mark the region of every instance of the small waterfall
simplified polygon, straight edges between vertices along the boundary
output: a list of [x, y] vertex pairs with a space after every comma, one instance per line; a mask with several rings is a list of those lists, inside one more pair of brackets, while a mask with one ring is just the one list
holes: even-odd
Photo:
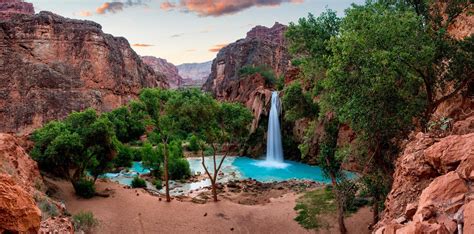
[[272, 93], [271, 103], [271, 107], [269, 117], [268, 127], [267, 140], [267, 144], [266, 161], [279, 162], [283, 162], [283, 153], [281, 137], [281, 132], [280, 128], [279, 117], [281, 109], [280, 101], [277, 90]]
[[257, 166], [265, 167], [280, 168], [286, 168], [289, 164], [284, 163], [283, 150], [282, 145], [280, 124], [279, 120], [279, 116], [281, 112], [281, 106], [279, 96], [277, 91], [272, 92], [271, 105], [269, 117], [267, 137], [267, 145], [266, 160], [261, 162], [257, 163]]

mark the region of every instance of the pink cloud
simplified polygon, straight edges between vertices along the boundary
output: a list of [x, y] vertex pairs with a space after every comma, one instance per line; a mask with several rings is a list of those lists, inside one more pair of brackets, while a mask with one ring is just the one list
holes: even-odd
[[215, 45], [211, 48], [208, 50], [211, 52], [218, 52], [223, 48], [229, 44], [218, 44], [216, 45]]
[[178, 8], [185, 12], [193, 12], [201, 16], [218, 16], [234, 14], [246, 9], [253, 7], [276, 7], [284, 3], [291, 3], [296, 4], [303, 3], [305, 0], [237, 0], [239, 1], [231, 0], [180, 0], [179, 5], [166, 1], [161, 4], [164, 8], [168, 10], [171, 8]]

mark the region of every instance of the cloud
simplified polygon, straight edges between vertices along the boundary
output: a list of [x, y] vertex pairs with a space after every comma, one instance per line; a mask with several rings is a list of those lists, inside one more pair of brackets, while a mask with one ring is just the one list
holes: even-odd
[[122, 1], [106, 2], [96, 9], [96, 12], [97, 14], [116, 13], [123, 10], [126, 7], [130, 7], [140, 5], [147, 5], [141, 0], [128, 0], [126, 1]]
[[184, 33], [180, 33], [178, 34], [174, 34], [169, 37], [173, 38], [177, 38], [180, 37], [184, 35]]
[[197, 50], [195, 49], [190, 49], [186, 50], [186, 52], [195, 52]]
[[216, 44], [218, 45], [214, 45], [213, 47], [208, 50], [211, 52], [217, 52], [221, 50], [223, 48], [229, 44]]
[[88, 17], [92, 16], [92, 12], [88, 11], [83, 11], [79, 12], [79, 15], [84, 17]]
[[204, 17], [208, 16], [212, 16], [216, 17], [226, 15], [234, 14], [249, 8], [254, 7], [275, 7], [280, 5], [284, 3], [303, 3], [305, 0], [241, 0], [237, 1], [233, 0], [180, 0], [179, 5], [170, 2], [167, 0], [161, 4], [164, 6], [167, 6], [167, 10], [174, 8], [178, 8], [184, 12], [192, 12]]
[[176, 4], [172, 3], [168, 1], [164, 1], [166, 2], [162, 2], [160, 5], [160, 9], [167, 11], [172, 10], [175, 8], [176, 8]]
[[136, 43], [131, 45], [134, 47], [151, 47], [155, 45], [151, 44], [148, 44]]

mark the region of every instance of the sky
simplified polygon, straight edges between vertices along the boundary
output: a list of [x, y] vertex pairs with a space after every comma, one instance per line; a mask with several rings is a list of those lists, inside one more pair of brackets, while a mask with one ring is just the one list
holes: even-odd
[[46, 10], [70, 18], [92, 20], [102, 25], [103, 31], [110, 34], [127, 38], [135, 51], [142, 56], [147, 55], [164, 58], [176, 65], [194, 62], [204, 62], [214, 59], [219, 49], [223, 46], [245, 37], [247, 31], [256, 25], [261, 25], [270, 27], [276, 22], [287, 24], [294, 22], [310, 13], [318, 15], [328, 7], [337, 11], [339, 15], [343, 15], [345, 9], [350, 7], [351, 3], [363, 3], [365, 0], [111, 0], [107, 1], [99, 0], [25, 0], [34, 4], [36, 12]]

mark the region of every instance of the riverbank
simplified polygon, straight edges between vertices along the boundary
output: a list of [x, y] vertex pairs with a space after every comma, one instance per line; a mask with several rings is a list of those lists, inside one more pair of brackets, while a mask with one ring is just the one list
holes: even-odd
[[[96, 185], [98, 191], [106, 191], [110, 194], [109, 198], [95, 197], [91, 199], [81, 199], [75, 195], [72, 185], [66, 181], [51, 181], [57, 188], [55, 197], [64, 202], [70, 214], [76, 214], [81, 211], [91, 211], [99, 221], [99, 225], [93, 233], [229, 233], [314, 233], [314, 231], [302, 228], [294, 219], [297, 215], [294, 209], [296, 199], [299, 195], [297, 193], [291, 192], [268, 198], [268, 202], [264, 204], [250, 205], [239, 204], [231, 199], [222, 197], [218, 203], [210, 202], [200, 204], [176, 198], [170, 203], [141, 189], [127, 189], [122, 185], [108, 181], [98, 181]], [[371, 215], [367, 208], [363, 208], [357, 213], [347, 219], [348, 229], [353, 233], [360, 233], [361, 227], [367, 227], [364, 222], [370, 222]], [[321, 230], [317, 233], [332, 233], [333, 228], [329, 230]]]

